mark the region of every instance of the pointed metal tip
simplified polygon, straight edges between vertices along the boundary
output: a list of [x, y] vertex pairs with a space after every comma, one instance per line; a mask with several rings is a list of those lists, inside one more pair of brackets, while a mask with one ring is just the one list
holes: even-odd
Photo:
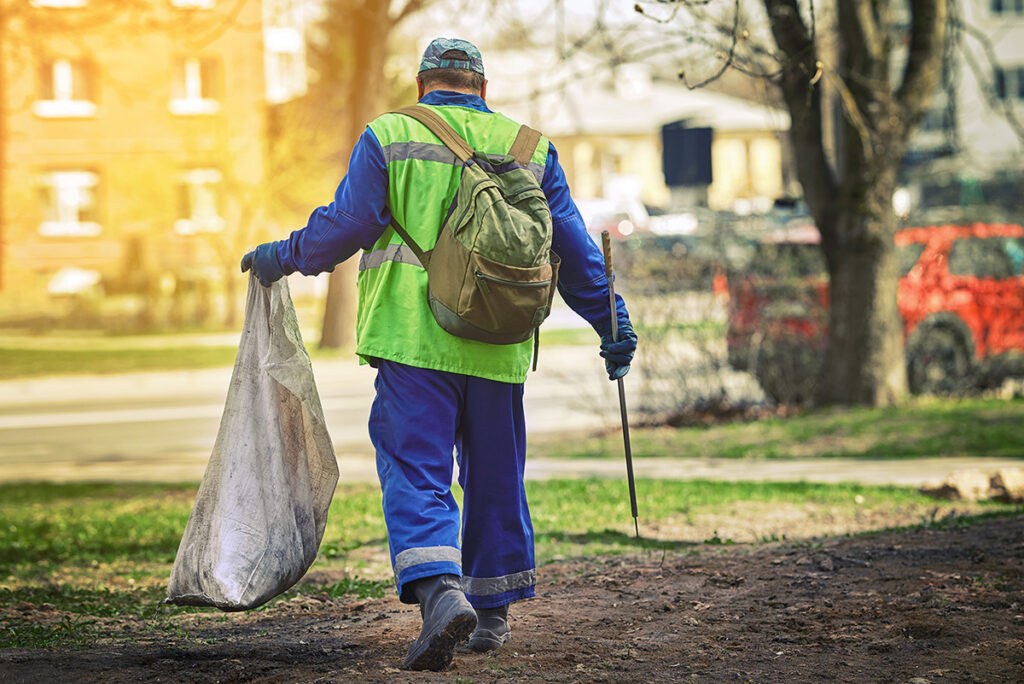
[[636, 539], [639, 540], [640, 538], [638, 526], [638, 522], [637, 518], [634, 518], [635, 529], [636, 533]]

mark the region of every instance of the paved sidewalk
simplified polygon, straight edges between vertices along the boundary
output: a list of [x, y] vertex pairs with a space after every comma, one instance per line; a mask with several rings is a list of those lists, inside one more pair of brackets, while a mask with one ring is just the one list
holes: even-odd
[[[197, 482], [203, 476], [223, 408], [231, 367], [190, 371], [141, 373], [115, 376], [87, 376], [40, 378], [0, 382], [0, 482], [29, 480]], [[842, 481], [913, 486], [939, 481], [955, 470], [974, 469], [990, 472], [1003, 467], [1022, 467], [1022, 460], [977, 458], [896, 460], [810, 459], [773, 460], [636, 458], [633, 465], [638, 478], [801, 481], [833, 483]], [[579, 435], [581, 431], [616, 428], [619, 419], [617, 402], [594, 348], [557, 347], [542, 350], [539, 372], [531, 373], [526, 385], [527, 423], [531, 434], [547, 433]], [[313, 359], [314, 372], [339, 461], [342, 483], [376, 482], [375, 462], [366, 432], [366, 415], [372, 400], [374, 371], [349, 359]], [[534, 479], [589, 477], [626, 478], [623, 458], [554, 460], [528, 457], [527, 478]]]
[[[986, 458], [943, 458], [896, 460], [838, 459], [771, 460], [634, 458], [634, 473], [637, 478], [673, 479], [703, 479], [733, 481], [804, 481], [822, 483], [856, 482], [871, 485], [897, 485], [918, 487], [926, 483], [937, 483], [954, 471], [977, 469], [989, 474], [1001, 468], [1020, 468], [1024, 464], [1021, 460]], [[139, 460], [94, 460], [89, 462], [0, 464], [0, 482], [38, 480], [58, 482], [107, 481], [198, 482], [202, 477], [209, 455], [197, 453]], [[626, 478], [624, 459], [527, 459], [526, 477], [532, 480], [586, 478]], [[365, 449], [347, 449], [337, 451], [341, 483], [377, 483], [375, 460], [368, 445]]]

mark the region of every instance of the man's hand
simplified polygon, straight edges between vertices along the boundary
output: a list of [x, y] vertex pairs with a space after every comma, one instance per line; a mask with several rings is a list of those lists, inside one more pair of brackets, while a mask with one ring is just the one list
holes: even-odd
[[617, 380], [627, 374], [637, 346], [637, 337], [629, 321], [620, 319], [618, 323], [618, 341], [613, 341], [611, 335], [602, 336], [600, 356], [604, 358], [606, 369], [610, 380]]
[[242, 273], [250, 269], [264, 287], [270, 287], [272, 283], [281, 278], [285, 275], [282, 270], [276, 254], [276, 243], [263, 243], [243, 256], [240, 264]]

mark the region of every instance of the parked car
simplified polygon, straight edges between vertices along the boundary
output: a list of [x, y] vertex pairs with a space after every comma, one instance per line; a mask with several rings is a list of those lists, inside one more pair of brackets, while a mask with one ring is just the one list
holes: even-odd
[[[949, 393], [1000, 382], [1006, 376], [1024, 371], [1024, 228], [1018, 225], [977, 223], [972, 225], [947, 225], [902, 229], [894, 236], [900, 268], [898, 302], [904, 325], [908, 385], [914, 393]], [[785, 235], [758, 243], [747, 267], [731, 272], [728, 284], [731, 314], [727, 340], [730, 364], [755, 373], [771, 396], [781, 401], [798, 401], [808, 398], [827, 339], [828, 281], [817, 236], [804, 235], [800, 240]]]
[[647, 207], [637, 200], [633, 201], [622, 201], [606, 199], [582, 199], [575, 202], [580, 212], [588, 231], [594, 239], [600, 241], [600, 233], [607, 229], [613, 238], [623, 239], [638, 232], [647, 232], [650, 216]]

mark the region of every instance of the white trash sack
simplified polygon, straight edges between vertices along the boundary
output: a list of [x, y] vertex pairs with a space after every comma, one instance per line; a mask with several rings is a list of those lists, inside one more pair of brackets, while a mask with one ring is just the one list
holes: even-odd
[[327, 512], [340, 474], [314, 382], [310, 360], [302, 342], [285, 278], [267, 288], [250, 276], [244, 327], [218, 435], [172, 568], [166, 602], [181, 605], [215, 606], [229, 612], [257, 607], [288, 589], [303, 576], [317, 555], [326, 524]]

